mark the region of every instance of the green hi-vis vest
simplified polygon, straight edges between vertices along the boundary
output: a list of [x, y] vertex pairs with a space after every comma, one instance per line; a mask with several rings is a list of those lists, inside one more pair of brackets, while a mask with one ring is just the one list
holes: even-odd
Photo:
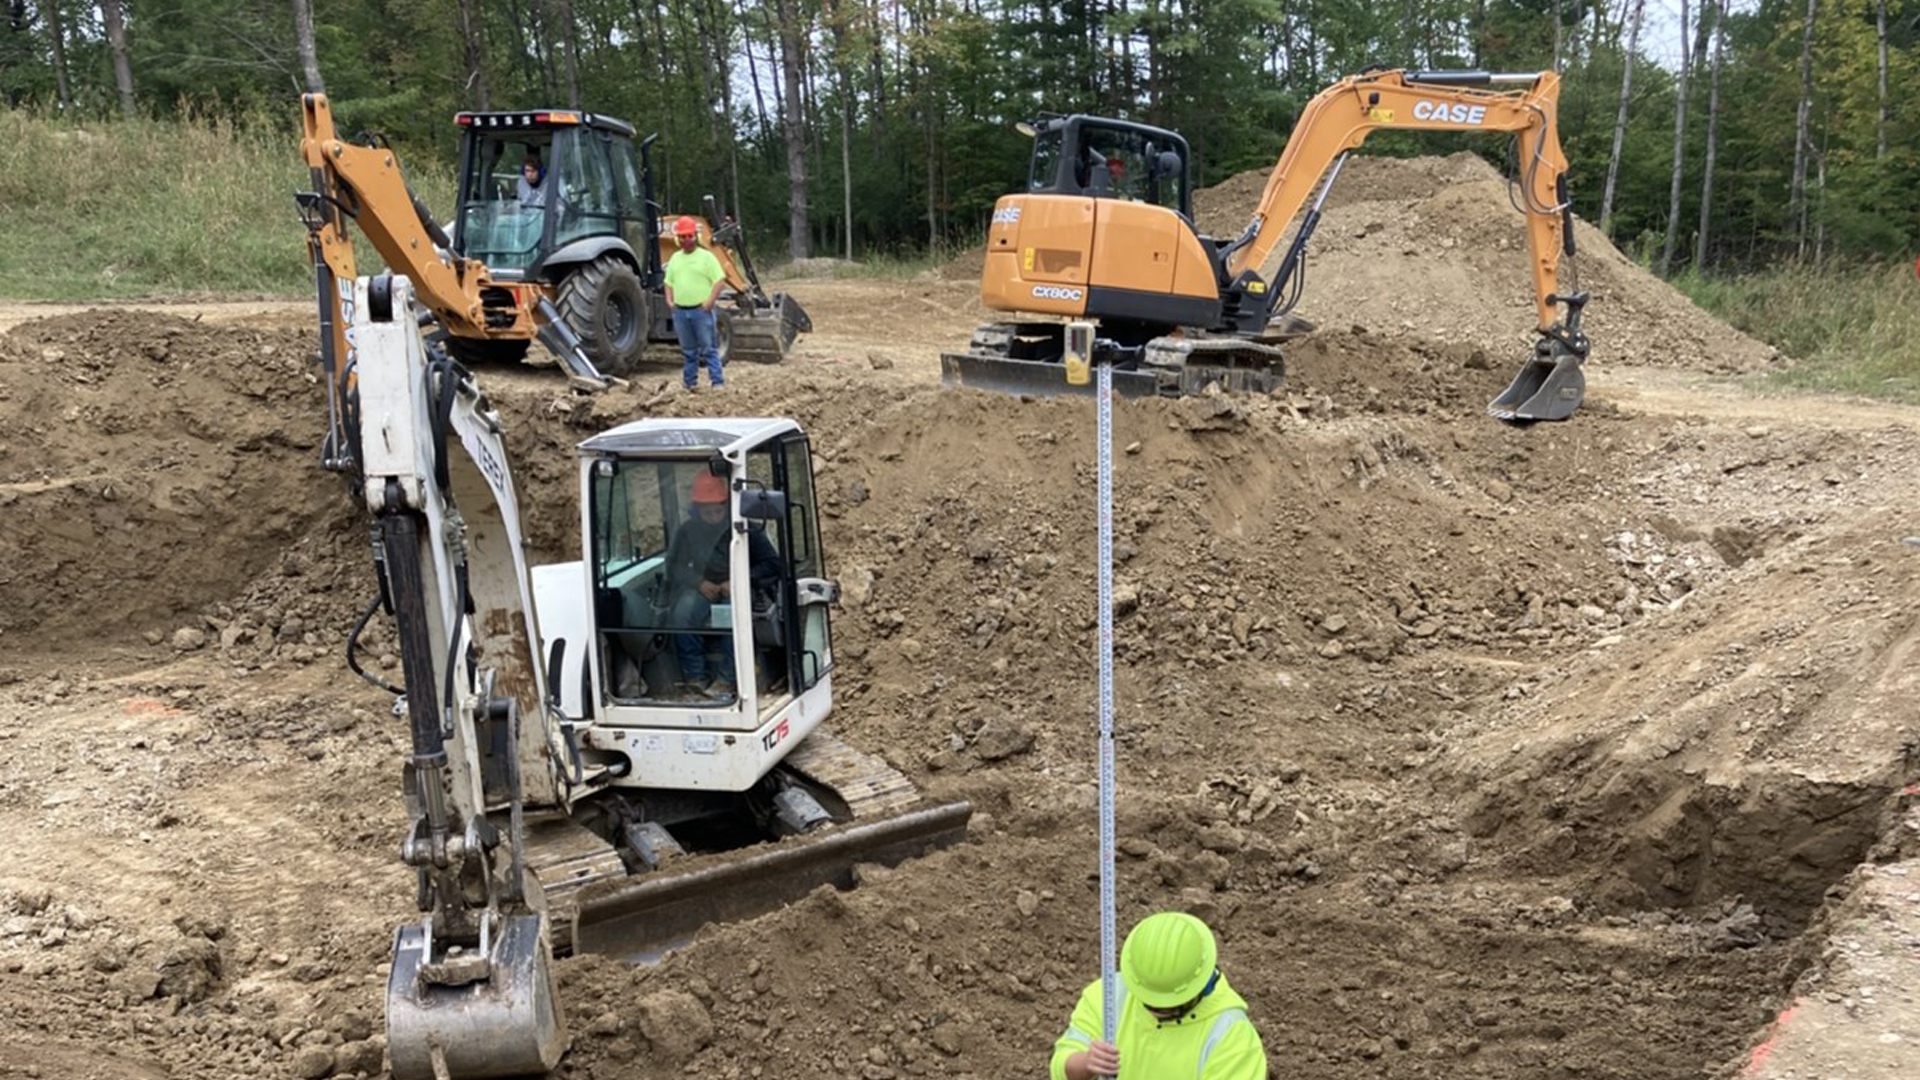
[[[1115, 1041], [1120, 1063], [1119, 1080], [1265, 1080], [1267, 1073], [1263, 1044], [1247, 1014], [1245, 1001], [1229, 986], [1223, 974], [1214, 987], [1189, 1014], [1174, 1022], [1161, 1022], [1137, 1004], [1130, 1003], [1122, 984]], [[1051, 1080], [1065, 1080], [1064, 1063], [1068, 1056], [1084, 1049], [1103, 1032], [1101, 982], [1097, 978], [1083, 990], [1066, 1029], [1055, 1042], [1049, 1070]]]

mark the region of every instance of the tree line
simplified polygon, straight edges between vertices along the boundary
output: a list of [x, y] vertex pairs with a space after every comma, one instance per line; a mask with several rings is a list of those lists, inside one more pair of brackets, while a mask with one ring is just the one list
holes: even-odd
[[[1040, 112], [1102, 112], [1178, 129], [1192, 142], [1199, 185], [1274, 162], [1300, 106], [1329, 81], [1374, 64], [1562, 71], [1561, 123], [1577, 211], [1663, 271], [1753, 268], [1779, 261], [1909, 255], [1920, 229], [1920, 125], [1912, 124], [1920, 0], [928, 0], [0, 0], [0, 101], [88, 121], [113, 116], [194, 122], [216, 117], [285, 126], [292, 149], [298, 91], [326, 89], [344, 129], [382, 132], [407, 155], [454, 156], [454, 110], [572, 106], [621, 117], [660, 137], [656, 171], [668, 207], [690, 207], [712, 192], [762, 240], [780, 239], [794, 257], [944, 249], [979, 237], [996, 197], [1025, 183], [1028, 145], [1012, 124]], [[1457, 136], [1395, 132], [1369, 141], [1369, 151], [1402, 154], [1471, 148], [1500, 161], [1503, 148]]]

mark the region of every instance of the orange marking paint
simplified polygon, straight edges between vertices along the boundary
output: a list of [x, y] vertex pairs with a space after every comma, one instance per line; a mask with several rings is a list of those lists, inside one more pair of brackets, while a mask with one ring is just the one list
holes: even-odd
[[1801, 1002], [1797, 1000], [1779, 1013], [1768, 1029], [1766, 1037], [1752, 1049], [1749, 1063], [1742, 1072], [1742, 1076], [1750, 1076], [1756, 1073], [1775, 1048], [1777, 1041], [1785, 1026], [1801, 1007]]

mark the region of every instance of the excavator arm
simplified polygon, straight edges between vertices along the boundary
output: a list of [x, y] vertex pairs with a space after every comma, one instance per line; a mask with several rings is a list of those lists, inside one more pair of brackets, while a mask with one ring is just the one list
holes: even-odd
[[416, 872], [419, 918], [396, 929], [386, 1000], [389, 1059], [395, 1080], [467, 1080], [545, 1072], [565, 1048], [565, 1030], [549, 972], [553, 933], [541, 891], [526, 866], [523, 808], [564, 806], [569, 795], [552, 763], [558, 751], [545, 671], [531, 644], [539, 638], [512, 477], [497, 416], [463, 368], [425, 346], [410, 311], [411, 289], [405, 277], [383, 275], [343, 281], [351, 318], [343, 336], [357, 348], [358, 442], [354, 454], [371, 523], [381, 600], [393, 616], [403, 676], [395, 707], [407, 720], [410, 747], [402, 769], [409, 824], [400, 846], [402, 861]]
[[[1585, 385], [1579, 370], [1589, 348], [1579, 325], [1586, 294], [1561, 295], [1557, 290], [1557, 265], [1561, 255], [1575, 252], [1566, 191], [1566, 160], [1558, 138], [1556, 116], [1559, 76], [1554, 72], [1500, 74], [1477, 71], [1430, 72], [1386, 70], [1345, 77], [1316, 95], [1302, 112], [1245, 231], [1227, 247], [1227, 275], [1234, 280], [1251, 273], [1271, 283], [1272, 295], [1284, 299], [1320, 215], [1319, 205], [1346, 155], [1375, 131], [1384, 129], [1514, 133], [1521, 161], [1517, 196], [1525, 215], [1529, 264], [1540, 337], [1535, 354], [1512, 384], [1489, 407], [1490, 414], [1506, 420], [1563, 419], [1577, 407]], [[1318, 188], [1318, 194], [1275, 271], [1268, 268], [1284, 232]], [[1564, 321], [1557, 311], [1561, 303], [1568, 309]]]

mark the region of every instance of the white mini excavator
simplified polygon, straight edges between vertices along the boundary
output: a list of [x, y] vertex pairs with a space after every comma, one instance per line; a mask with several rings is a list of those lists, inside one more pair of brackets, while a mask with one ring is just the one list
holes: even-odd
[[[838, 591], [825, 574], [807, 437], [790, 419], [649, 419], [618, 426], [580, 444], [581, 559], [530, 567], [499, 417], [465, 369], [422, 338], [404, 276], [358, 277], [332, 303], [347, 344], [329, 378], [330, 428], [323, 454], [368, 510], [379, 591], [347, 638], [352, 670], [392, 692], [412, 735], [402, 780], [410, 820], [400, 855], [417, 872], [419, 918], [396, 930], [386, 1004], [390, 1063], [395, 1080], [513, 1076], [549, 1071], [566, 1048], [564, 1020], [549, 973], [550, 956], [573, 950], [631, 955], [684, 939], [704, 923], [763, 911], [829, 881], [845, 885], [855, 862], [893, 863], [964, 836], [969, 804], [926, 805], [903, 774], [827, 734], [834, 668], [828, 610]], [[382, 607], [394, 618], [404, 682], [395, 686], [359, 664], [356, 648], [365, 625]]]

